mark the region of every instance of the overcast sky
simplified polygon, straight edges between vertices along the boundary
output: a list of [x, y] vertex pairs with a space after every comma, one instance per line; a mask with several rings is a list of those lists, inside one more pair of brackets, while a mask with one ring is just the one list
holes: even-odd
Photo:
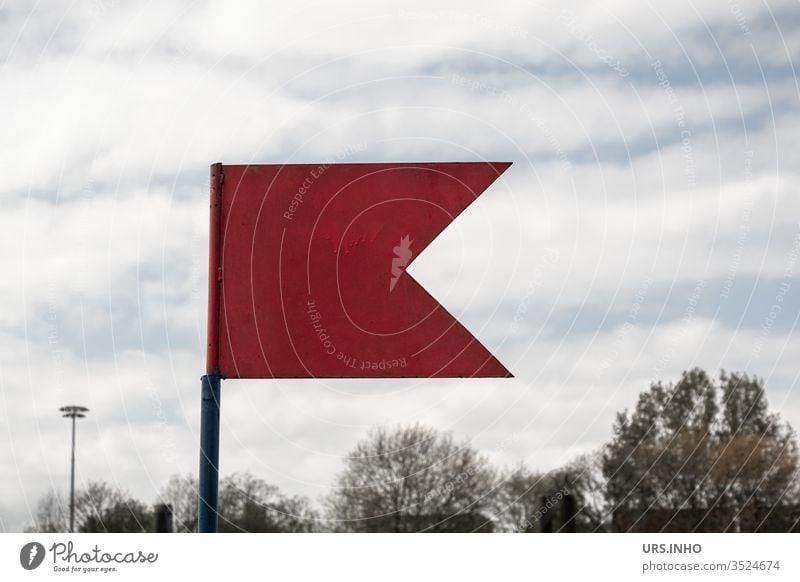
[[0, 2], [0, 262], [3, 272], [0, 294], [0, 531], [17, 531], [32, 522], [36, 500], [51, 487], [67, 491], [69, 480], [69, 425], [56, 410], [63, 404], [84, 404], [92, 410], [79, 424], [77, 480], [104, 479], [151, 503], [170, 475], [198, 471], [199, 379], [204, 369], [209, 164], [341, 161], [511, 161], [514, 165], [419, 257], [410, 272], [516, 374], [513, 380], [227, 381], [223, 384], [221, 467], [223, 474], [247, 470], [287, 491], [318, 499], [327, 492], [344, 456], [370, 427], [423, 422], [467, 438], [500, 466], [524, 462], [533, 468], [551, 469], [607, 441], [616, 411], [629, 407], [653, 379], [675, 380], [688, 367], [744, 371], [764, 377], [771, 406], [800, 428], [797, 274], [800, 270], [800, 89], [792, 56], [800, 54], [800, 7], [793, 1], [643, 2], [434, 2], [406, 0], [394, 6], [377, 2], [28, 2]]

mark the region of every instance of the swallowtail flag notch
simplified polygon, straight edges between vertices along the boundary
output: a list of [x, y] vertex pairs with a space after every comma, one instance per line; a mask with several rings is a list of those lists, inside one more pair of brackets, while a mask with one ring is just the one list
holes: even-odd
[[511, 377], [510, 372], [405, 270], [415, 258], [468, 206], [509, 167], [509, 163], [469, 162], [457, 163], [298, 164], [282, 165], [212, 165], [211, 170], [211, 225], [209, 294], [207, 372], [226, 378], [388, 378], [411, 377]]

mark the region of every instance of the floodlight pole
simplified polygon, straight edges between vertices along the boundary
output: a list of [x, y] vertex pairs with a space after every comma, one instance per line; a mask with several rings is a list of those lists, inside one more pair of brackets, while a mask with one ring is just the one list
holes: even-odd
[[72, 427], [72, 435], [71, 458], [71, 473], [70, 496], [70, 533], [74, 532], [74, 501], [75, 479], [75, 454], [76, 432], [76, 415], [71, 415]]
[[72, 432], [71, 437], [71, 468], [70, 491], [70, 518], [69, 529], [70, 533], [74, 533], [74, 509], [75, 505], [74, 501], [75, 485], [75, 459], [76, 437], [76, 419], [85, 417], [85, 412], [88, 412], [88, 408], [80, 406], [71, 405], [62, 407], [59, 410], [63, 413], [62, 416], [66, 418], [71, 418], [72, 424], [71, 428]]

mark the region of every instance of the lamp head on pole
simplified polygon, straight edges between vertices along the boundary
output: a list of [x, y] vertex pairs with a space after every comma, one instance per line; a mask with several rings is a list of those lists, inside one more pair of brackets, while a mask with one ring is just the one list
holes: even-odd
[[71, 405], [69, 406], [64, 406], [59, 408], [59, 411], [63, 412], [62, 416], [66, 418], [83, 418], [87, 415], [83, 414], [89, 411], [87, 407]]

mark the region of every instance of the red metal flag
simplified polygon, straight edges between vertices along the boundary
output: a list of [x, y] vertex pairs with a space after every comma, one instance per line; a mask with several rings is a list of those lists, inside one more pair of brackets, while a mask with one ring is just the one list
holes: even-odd
[[511, 164], [507, 163], [394, 163], [384, 164], [260, 165], [214, 165], [211, 169], [211, 208], [208, 373], [230, 378], [511, 377], [509, 371], [405, 271], [409, 265], [448, 224], [482, 193]]

